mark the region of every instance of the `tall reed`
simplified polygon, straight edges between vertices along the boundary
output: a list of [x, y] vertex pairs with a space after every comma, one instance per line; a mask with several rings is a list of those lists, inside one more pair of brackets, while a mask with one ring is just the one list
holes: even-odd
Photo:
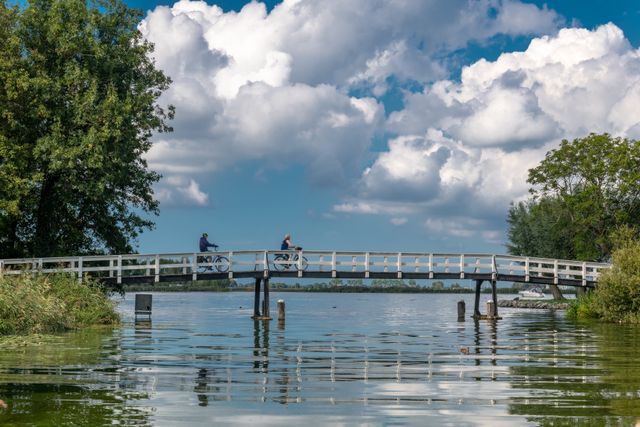
[[60, 273], [48, 275], [34, 275], [6, 276], [0, 279], [0, 335], [17, 335], [58, 332], [98, 324], [117, 324], [119, 320], [115, 302], [109, 298], [109, 292], [93, 280], [86, 278], [80, 283], [75, 276]]

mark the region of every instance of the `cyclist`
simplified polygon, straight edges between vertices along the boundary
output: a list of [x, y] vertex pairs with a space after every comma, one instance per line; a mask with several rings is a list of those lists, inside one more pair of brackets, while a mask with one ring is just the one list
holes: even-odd
[[290, 234], [285, 234], [284, 238], [281, 244], [281, 250], [284, 250], [295, 249], [295, 246], [292, 244]]
[[[289, 233], [285, 234], [284, 238], [281, 244], [281, 250], [301, 250], [302, 248], [303, 247], [295, 246], [291, 241], [291, 237]], [[284, 259], [289, 260], [290, 256], [289, 254], [283, 254]]]
[[209, 242], [208, 239], [208, 235], [206, 232], [202, 234], [202, 236], [199, 241], [199, 246], [200, 252], [204, 252], [208, 251], [208, 247], [212, 247], [217, 250], [218, 246], [218, 245]]
[[[214, 249], [218, 249], [218, 245], [209, 242], [208, 239], [208, 235], [205, 231], [199, 241], [199, 246], [200, 252], [207, 252], [209, 247], [213, 247]], [[198, 257], [198, 262], [204, 262], [208, 259], [207, 258], [203, 256], [199, 256], [201, 257]], [[207, 269], [211, 269], [209, 266]]]

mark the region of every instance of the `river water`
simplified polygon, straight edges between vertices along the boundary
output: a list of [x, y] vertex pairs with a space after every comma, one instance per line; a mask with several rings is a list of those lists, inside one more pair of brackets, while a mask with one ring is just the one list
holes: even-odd
[[[252, 321], [253, 294], [244, 292], [225, 293], [154, 293], [152, 322], [133, 318], [134, 294], [127, 294], [119, 306], [124, 323], [116, 329], [99, 329], [39, 338], [38, 342], [0, 341], [0, 396], [10, 407], [0, 411], [0, 426], [54, 425], [196, 426], [205, 425], [272, 426], [357, 425], [380, 426], [413, 425], [455, 426], [582, 425], [636, 425], [640, 420], [640, 328], [615, 325], [576, 324], [565, 319], [563, 312], [500, 308], [501, 321], [472, 320], [473, 295], [443, 294], [362, 294], [272, 293], [272, 308], [278, 298], [286, 301], [286, 323]], [[464, 322], [457, 322], [456, 302], [465, 299], [468, 313]]]

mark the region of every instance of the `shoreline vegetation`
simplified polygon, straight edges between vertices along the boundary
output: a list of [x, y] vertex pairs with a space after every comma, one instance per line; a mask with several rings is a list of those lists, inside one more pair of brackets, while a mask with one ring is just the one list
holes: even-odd
[[87, 327], [94, 325], [111, 325], [118, 324], [120, 319], [116, 309], [117, 303], [110, 298], [110, 292], [93, 279], [86, 278], [81, 282], [74, 276], [67, 274], [52, 274], [48, 275], [24, 275], [0, 278], [0, 336], [15, 335], [49, 334]]
[[612, 268], [605, 271], [599, 279], [597, 289], [571, 302], [568, 307], [567, 314], [570, 318], [577, 320], [598, 320], [606, 322], [634, 324], [640, 324], [640, 240], [635, 240], [635, 231], [627, 230], [620, 233], [616, 247], [612, 255]]

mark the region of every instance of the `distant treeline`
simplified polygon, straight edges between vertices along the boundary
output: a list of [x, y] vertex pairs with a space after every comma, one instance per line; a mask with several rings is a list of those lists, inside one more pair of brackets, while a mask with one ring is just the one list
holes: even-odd
[[[271, 282], [270, 287], [273, 291], [296, 292], [323, 292], [346, 293], [475, 293], [475, 287], [464, 287], [457, 283], [453, 283], [447, 286], [441, 281], [433, 281], [430, 286], [419, 286], [414, 280], [410, 280], [406, 283], [399, 279], [373, 279], [370, 284], [366, 284], [361, 279], [347, 280], [345, 284], [341, 279], [332, 279], [329, 283], [321, 282], [304, 285], [297, 283], [291, 284], [279, 282]], [[195, 292], [208, 291], [212, 292], [253, 291], [253, 283], [239, 283], [232, 279], [219, 280], [201, 281], [181, 283], [162, 283], [126, 285], [124, 290], [131, 292]], [[497, 287], [497, 293], [504, 294], [514, 294], [526, 288], [530, 285], [519, 283], [513, 283], [511, 287]], [[491, 293], [491, 287], [484, 285], [481, 293]], [[571, 293], [574, 289], [566, 289], [565, 293]]]

